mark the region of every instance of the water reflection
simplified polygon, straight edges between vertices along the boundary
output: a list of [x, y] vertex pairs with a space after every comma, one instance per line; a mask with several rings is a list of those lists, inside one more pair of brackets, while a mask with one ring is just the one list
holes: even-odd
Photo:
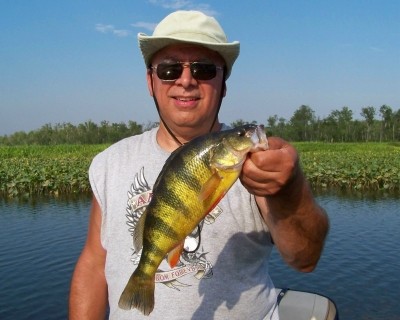
[[343, 200], [351, 200], [358, 201], [363, 200], [375, 202], [385, 200], [396, 200], [396, 201], [400, 200], [400, 191], [388, 191], [382, 190], [376, 191], [354, 190], [327, 190], [324, 189], [320, 190], [314, 190], [313, 192], [316, 197], [320, 199], [323, 198], [331, 198]]

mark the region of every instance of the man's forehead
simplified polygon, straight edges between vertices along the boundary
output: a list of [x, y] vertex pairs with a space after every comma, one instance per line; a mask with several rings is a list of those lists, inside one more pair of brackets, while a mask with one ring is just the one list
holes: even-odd
[[166, 59], [176, 59], [180, 61], [190, 61], [211, 60], [215, 62], [219, 62], [223, 63], [224, 61], [222, 57], [216, 52], [205, 47], [196, 45], [188, 44], [177, 44], [175, 45], [171, 45], [164, 48], [157, 52], [154, 56], [152, 60], [154, 61]]

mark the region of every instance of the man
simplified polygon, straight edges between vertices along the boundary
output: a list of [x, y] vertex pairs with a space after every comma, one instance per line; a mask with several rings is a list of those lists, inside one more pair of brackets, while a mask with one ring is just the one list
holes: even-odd
[[104, 319], [108, 302], [110, 307], [109, 315], [111, 319], [277, 319], [275, 290], [268, 274], [268, 258], [274, 243], [286, 263], [300, 271], [309, 272], [314, 269], [319, 259], [328, 229], [328, 220], [324, 211], [315, 201], [299, 165], [298, 156], [294, 148], [282, 139], [269, 137], [269, 150], [252, 153], [244, 163], [240, 178], [199, 227], [185, 240], [185, 250], [177, 267], [171, 270], [163, 261], [156, 276], [155, 307], [149, 317], [145, 317], [137, 310], [123, 310], [118, 307], [119, 298], [140, 257], [140, 252], [134, 251], [132, 237], [136, 224], [151, 197], [151, 189], [168, 155], [182, 144], [208, 132], [227, 129], [218, 119], [218, 112], [226, 90], [225, 82], [239, 53], [239, 42], [228, 43], [223, 30], [215, 19], [194, 11], [177, 11], [162, 20], [151, 36], [138, 34], [139, 43], [147, 68], [147, 81], [150, 94], [154, 99], [160, 118], [160, 126], [143, 134], [122, 140], [95, 157], [89, 171], [90, 180], [94, 194], [87, 240], [73, 275], [70, 298], [70, 319]]

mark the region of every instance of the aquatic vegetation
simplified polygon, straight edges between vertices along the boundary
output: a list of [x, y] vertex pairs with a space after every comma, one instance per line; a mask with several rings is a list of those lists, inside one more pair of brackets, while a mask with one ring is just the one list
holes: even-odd
[[399, 191], [400, 187], [400, 146], [395, 144], [383, 143], [347, 143], [334, 144], [312, 143], [298, 143], [296, 146], [301, 156], [301, 164], [310, 182], [314, 188], [356, 190], [365, 190], [372, 191], [376, 190]]
[[11, 197], [26, 197], [34, 195], [52, 195], [86, 193], [90, 192], [90, 186], [87, 172], [93, 156], [105, 148], [105, 145], [60, 145], [58, 146], [26, 146], [0, 147], [0, 196]]
[[[34, 195], [54, 195], [87, 193], [91, 192], [87, 172], [91, 161], [95, 154], [105, 149], [108, 145], [67, 145], [45, 146], [33, 145], [29, 146], [0, 146], [0, 197], [28, 197]], [[313, 188], [318, 189], [360, 190], [371, 191], [379, 190], [400, 191], [400, 144], [392, 143], [323, 143], [303, 142], [294, 144], [301, 155], [301, 165]]]

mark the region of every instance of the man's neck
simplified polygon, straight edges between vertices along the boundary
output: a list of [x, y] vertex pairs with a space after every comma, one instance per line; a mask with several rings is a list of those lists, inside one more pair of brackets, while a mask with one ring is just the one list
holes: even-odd
[[[172, 152], [183, 144], [184, 144], [197, 137], [205, 134], [210, 133], [206, 126], [204, 126], [195, 131], [193, 128], [182, 128], [179, 133], [170, 129], [175, 137], [175, 139], [166, 128], [161, 121], [157, 134], [157, 141], [161, 148], [167, 151]], [[211, 131], [213, 132], [221, 130], [221, 125], [217, 120]]]

